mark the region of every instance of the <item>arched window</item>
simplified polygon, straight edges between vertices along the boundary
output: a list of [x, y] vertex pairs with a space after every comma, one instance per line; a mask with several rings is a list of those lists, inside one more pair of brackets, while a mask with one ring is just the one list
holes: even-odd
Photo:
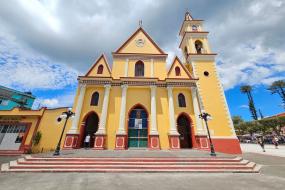
[[178, 99], [179, 107], [186, 107], [186, 104], [185, 97], [181, 92], [178, 96]]
[[175, 72], [176, 76], [181, 76], [180, 68], [178, 67], [179, 66], [175, 67]]
[[196, 25], [192, 25], [192, 31], [198, 31], [198, 27]]
[[144, 76], [144, 63], [141, 61], [137, 61], [135, 65], [135, 76]]
[[92, 95], [91, 101], [91, 105], [93, 106], [97, 106], [99, 101], [99, 93], [98, 92], [94, 92]]
[[186, 45], [184, 49], [184, 54], [187, 60], [188, 51]]
[[103, 73], [103, 69], [104, 69], [103, 65], [99, 65], [97, 72], [97, 74], [102, 74]]
[[195, 46], [197, 53], [198, 54], [202, 54], [203, 52], [203, 45], [201, 41], [200, 40], [196, 40], [195, 42]]

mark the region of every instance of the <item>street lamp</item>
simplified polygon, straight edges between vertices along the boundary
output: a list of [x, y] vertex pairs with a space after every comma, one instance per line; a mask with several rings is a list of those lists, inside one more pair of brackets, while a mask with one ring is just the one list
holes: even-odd
[[64, 112], [57, 118], [57, 122], [61, 122], [63, 118], [64, 120], [65, 118], [65, 121], [63, 129], [58, 143], [54, 153], [53, 156], [57, 156], [60, 155], [60, 148], [61, 142], [66, 126], [67, 122], [70, 117], [74, 117], [75, 113], [71, 111], [71, 108], [68, 108], [68, 110]]
[[203, 112], [198, 116], [205, 121], [206, 126], [209, 139], [210, 143], [210, 148], [211, 152], [210, 155], [212, 156], [216, 156], [216, 155], [212, 141], [209, 130], [207, 121], [210, 119], [211, 119], [211, 115], [202, 110], [201, 112]]

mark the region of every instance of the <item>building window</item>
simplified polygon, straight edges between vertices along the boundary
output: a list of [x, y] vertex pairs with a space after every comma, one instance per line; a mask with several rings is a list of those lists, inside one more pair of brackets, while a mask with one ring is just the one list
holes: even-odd
[[98, 92], [94, 92], [91, 99], [91, 105], [93, 106], [97, 106], [99, 101], [99, 93]]
[[0, 98], [0, 105], [7, 106], [9, 101], [10, 100], [1, 100]]
[[185, 97], [181, 92], [178, 96], [178, 99], [179, 107], [186, 107], [186, 104]]
[[187, 60], [188, 51], [186, 46], [185, 45], [184, 52], [185, 57]]
[[197, 54], [202, 54], [203, 52], [203, 45], [201, 41], [200, 40], [196, 40], [195, 43], [195, 47]]
[[209, 76], [209, 72], [207, 71], [205, 71], [204, 74], [204, 76], [208, 77]]
[[97, 74], [102, 74], [103, 73], [103, 69], [104, 69], [103, 65], [99, 65], [97, 72]]
[[196, 25], [192, 25], [192, 31], [198, 31], [198, 27]]
[[137, 61], [135, 65], [135, 76], [144, 76], [144, 63], [141, 61]]
[[180, 68], [178, 67], [179, 66], [175, 67], [175, 72], [176, 76], [181, 76]]

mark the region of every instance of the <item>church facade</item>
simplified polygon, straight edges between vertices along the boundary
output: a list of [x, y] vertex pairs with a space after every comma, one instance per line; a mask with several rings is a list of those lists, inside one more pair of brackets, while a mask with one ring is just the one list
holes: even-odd
[[[187, 12], [179, 33], [181, 40], [179, 47], [183, 53], [181, 60], [176, 56], [168, 69], [166, 61], [168, 56], [154, 41], [141, 26], [112, 54], [113, 60], [111, 69], [105, 55], [101, 55], [85, 75], [78, 77], [78, 86], [72, 110], [76, 113], [74, 119], [68, 121], [61, 146], [65, 149], [77, 149], [84, 146], [84, 139], [88, 134], [91, 138], [91, 147], [94, 151], [107, 149], [112, 150], [142, 149], [159, 150], [197, 149], [209, 151], [210, 147], [205, 122], [198, 117], [204, 111], [212, 115], [212, 119], [208, 123], [210, 133], [216, 151], [226, 153], [237, 154], [241, 153], [240, 145], [235, 133], [222, 86], [216, 68], [215, 58], [216, 54], [212, 52], [207, 38], [208, 34], [203, 28], [203, 20], [194, 19]], [[63, 122], [57, 124], [56, 119], [66, 108], [31, 110], [22, 110], [15, 108], [9, 111], [0, 111], [0, 153], [8, 150], [23, 152], [33, 149], [34, 153], [53, 150], [56, 146], [63, 126]], [[35, 144], [34, 139], [41, 133], [41, 141]]]
[[67, 133], [64, 144], [64, 148], [79, 148], [83, 146], [85, 137], [88, 133], [91, 137], [91, 146], [95, 149], [108, 149], [123, 150], [131, 148], [168, 149], [194, 148], [199, 149], [210, 149], [204, 121], [199, 118], [202, 109], [211, 114], [212, 118], [209, 122], [209, 128], [216, 150], [228, 153], [241, 153], [240, 146], [233, 126], [222, 86], [216, 69], [215, 58], [216, 54], [211, 51], [207, 38], [208, 32], [203, 30], [203, 21], [194, 19], [187, 12], [180, 31], [181, 42], [179, 47], [183, 53], [182, 61], [176, 56], [168, 70], [166, 60], [168, 55], [157, 45], [142, 27], [138, 28], [121, 47], [112, 53], [113, 59], [112, 69], [111, 70], [105, 56], [101, 55], [87, 73], [83, 76], [79, 76], [78, 80], [79, 84], [73, 108], [75, 116]]

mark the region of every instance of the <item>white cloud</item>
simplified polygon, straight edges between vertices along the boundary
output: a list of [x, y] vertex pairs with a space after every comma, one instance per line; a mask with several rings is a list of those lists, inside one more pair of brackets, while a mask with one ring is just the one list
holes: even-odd
[[[44, 0], [40, 1], [34, 0], [27, 2], [16, 1], [0, 1], [0, 34], [5, 40], [17, 43], [18, 60], [17, 64], [13, 59], [15, 48], [0, 47], [2, 51], [2, 55], [11, 57], [5, 65], [0, 65], [3, 70], [0, 76], [0, 81], [9, 86], [15, 83], [17, 87], [30, 88], [53, 88], [58, 89], [76, 82], [76, 71], [70, 68], [74, 68], [81, 72], [85, 72], [91, 65], [93, 60], [100, 54], [104, 52], [108, 55], [120, 46], [138, 26], [138, 20], [142, 19], [144, 28], [162, 48], [169, 54], [168, 65], [175, 54], [181, 54], [178, 48], [179, 41], [178, 34], [186, 9], [189, 9], [194, 17], [204, 19], [206, 28], [210, 31], [210, 44], [214, 52], [218, 53], [219, 69], [223, 85], [226, 90], [245, 83], [253, 85], [262, 83], [267, 84], [276, 79], [283, 79], [285, 68], [285, 40], [284, 36], [285, 30], [285, 2], [280, 0], [261, 1], [257, 0], [249, 1], [221, 1], [217, 2], [208, 0], [194, 1], [182, 0], [178, 2], [170, 0], [158, 1], [139, 1], [127, 0], [123, 2], [117, 1], [72, 1], [56, 0], [52, 1]], [[33, 51], [33, 55], [27, 53], [26, 49]], [[40, 59], [44, 55], [44, 62]]]
[[274, 1], [241, 1], [238, 8], [230, 12], [226, 11], [222, 13], [223, 17], [220, 24], [218, 24], [212, 20], [208, 23], [208, 27], [213, 34], [211, 37], [212, 44], [219, 54], [218, 59], [220, 63], [218, 69], [225, 89], [229, 89], [241, 84], [248, 84], [252, 85], [261, 84], [269, 84], [276, 79], [285, 79], [285, 57], [284, 59], [285, 40], [282, 36], [281, 31], [285, 32], [285, 27], [283, 23], [285, 18], [285, 11], [284, 2], [272, 0]]
[[77, 85], [76, 83], [78, 72], [75, 70], [63, 64], [54, 63], [46, 57], [35, 54], [27, 48], [24, 50], [16, 46], [18, 45], [12, 41], [14, 39], [10, 38], [7, 41], [0, 33], [0, 67], [1, 65], [0, 74], [0, 80], [2, 85], [23, 90], [46, 89], [60, 89], [70, 85], [71, 86]]
[[33, 106], [34, 109], [37, 109], [41, 107], [55, 108], [58, 107], [72, 107], [72, 106], [74, 102], [75, 92], [73, 93], [66, 93], [60, 96], [58, 96], [51, 98], [47, 98], [41, 97], [37, 98]]
[[249, 108], [248, 105], [242, 105], [238, 107], [240, 108], [244, 108], [248, 109]]

